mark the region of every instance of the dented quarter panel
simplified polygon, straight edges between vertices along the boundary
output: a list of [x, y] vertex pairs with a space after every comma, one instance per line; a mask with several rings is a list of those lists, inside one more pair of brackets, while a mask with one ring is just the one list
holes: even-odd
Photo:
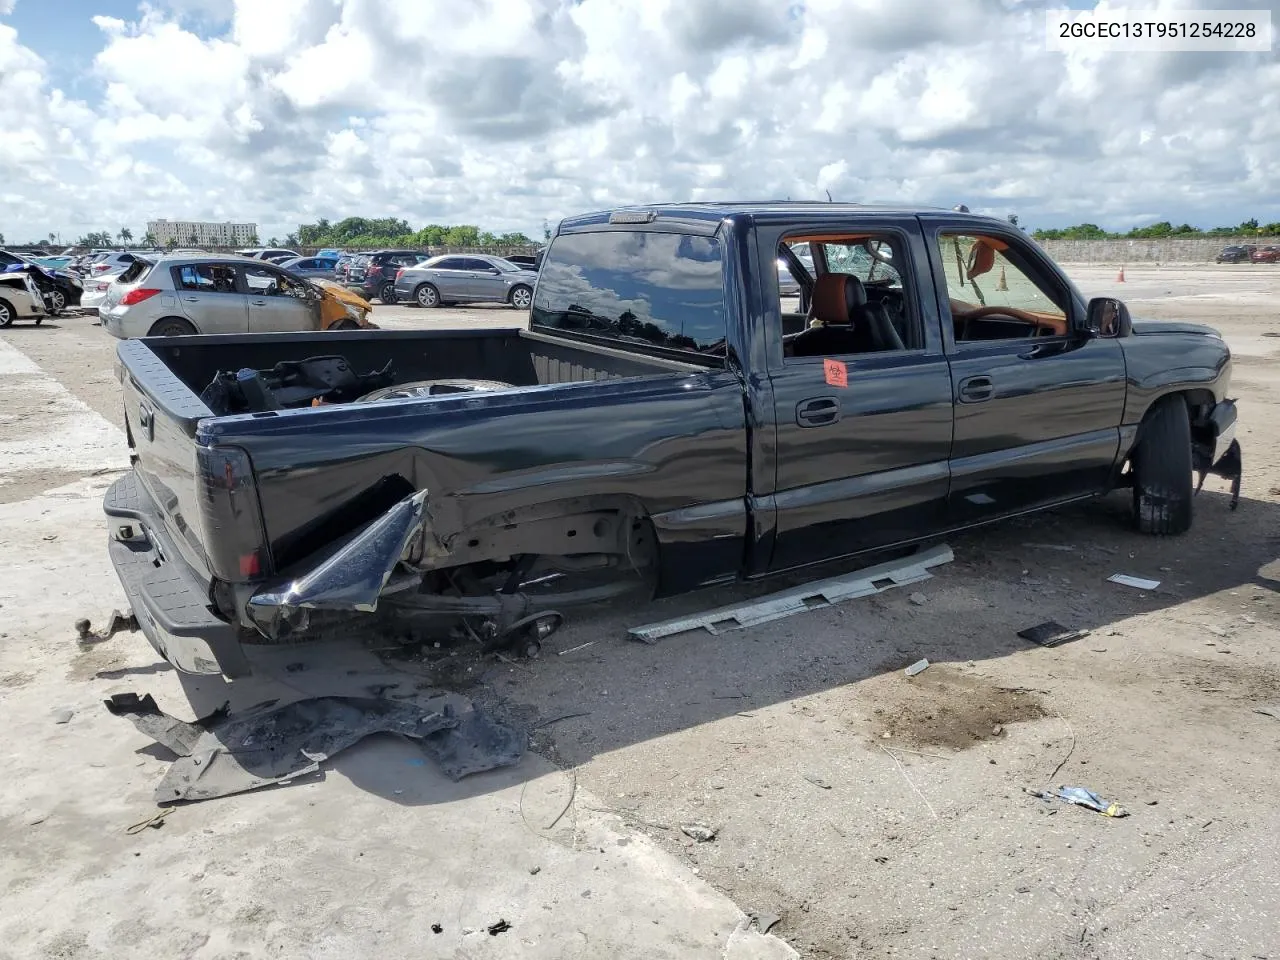
[[[205, 422], [202, 442], [243, 447], [252, 459], [271, 548], [279, 567], [304, 556], [307, 531], [319, 515], [339, 515], [363, 492], [382, 484], [393, 490], [430, 491], [434, 529], [443, 542], [483, 520], [541, 504], [584, 497], [628, 506], [651, 518], [663, 549], [663, 588], [677, 589], [736, 575], [741, 565], [746, 518], [747, 438], [741, 380], [735, 372], [710, 370], [527, 388], [519, 390], [291, 412], [268, 418], [234, 417]], [[323, 424], [323, 444], [302, 424]]]
[[371, 613], [377, 609], [378, 599], [409, 544], [421, 535], [428, 522], [426, 502], [429, 491], [421, 490], [406, 498], [317, 565], [295, 578], [288, 577], [253, 595], [247, 606], [249, 616], [264, 635], [274, 637], [282, 635], [281, 626], [302, 610], [349, 611]]

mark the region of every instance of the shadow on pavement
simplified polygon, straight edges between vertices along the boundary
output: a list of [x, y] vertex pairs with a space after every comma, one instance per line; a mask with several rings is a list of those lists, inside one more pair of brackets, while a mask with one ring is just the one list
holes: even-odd
[[[446, 688], [532, 733], [534, 751], [562, 765], [578, 765], [596, 755], [644, 743], [707, 723], [874, 678], [924, 657], [936, 665], [997, 659], [1022, 650], [1053, 658], [1059, 651], [1033, 646], [1016, 632], [1048, 619], [1093, 632], [1123, 619], [1222, 594], [1274, 595], [1277, 583], [1258, 572], [1280, 556], [1280, 509], [1273, 502], [1245, 499], [1231, 512], [1226, 494], [1207, 490], [1197, 498], [1194, 530], [1182, 537], [1146, 537], [1128, 529], [1129, 498], [1122, 494], [953, 536], [954, 563], [935, 568], [933, 581], [715, 636], [699, 631], [645, 644], [627, 638], [626, 628], [729, 604], [866, 565], [865, 561], [747, 585], [702, 591], [626, 610], [606, 609], [574, 614], [535, 662], [513, 662], [461, 651], [438, 650], [430, 661], [386, 662], [358, 641], [251, 648], [255, 676], [236, 681], [181, 675], [182, 686], [198, 717], [230, 700], [233, 712], [269, 699], [285, 702], [315, 696], [379, 696], [423, 702]], [[411, 742], [378, 733], [324, 765], [371, 792], [403, 805], [447, 803], [544, 775], [550, 769], [541, 757], [527, 757], [516, 767], [449, 782]], [[1162, 581], [1158, 589], [1146, 592], [1106, 581], [1115, 572]]]

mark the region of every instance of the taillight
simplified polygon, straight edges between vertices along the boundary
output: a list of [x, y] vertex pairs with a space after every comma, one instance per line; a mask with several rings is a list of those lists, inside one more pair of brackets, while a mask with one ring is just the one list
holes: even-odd
[[109, 264], [101, 264], [97, 265], [94, 265], [92, 269], [96, 273], [100, 273], [106, 271], [111, 268]]
[[366, 277], [377, 276], [381, 271], [381, 266], [371, 262], [366, 268]]
[[270, 573], [271, 565], [252, 464], [246, 451], [236, 447], [196, 447], [196, 461], [202, 538], [211, 572], [217, 578], [230, 583], [240, 582]]
[[95, 292], [101, 292], [106, 291], [109, 287], [109, 283], [99, 283], [95, 284], [93, 288]]
[[406, 269], [402, 267], [397, 269], [395, 277], [396, 281], [399, 281]]
[[119, 301], [119, 305], [124, 306], [131, 306], [142, 302], [160, 293], [161, 289], [151, 288], [135, 288], [124, 295], [124, 297]]

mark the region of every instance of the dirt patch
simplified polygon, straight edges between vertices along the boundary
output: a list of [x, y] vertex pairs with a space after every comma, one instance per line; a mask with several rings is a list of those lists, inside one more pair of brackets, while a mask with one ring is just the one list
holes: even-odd
[[24, 672], [16, 672], [0, 676], [0, 687], [5, 688], [15, 688], [23, 686], [31, 682], [34, 678], [32, 674]]
[[52, 470], [35, 469], [8, 472], [0, 486], [0, 504], [16, 503], [43, 494], [49, 490], [69, 484], [89, 475], [97, 475], [100, 471]]
[[933, 666], [915, 677], [907, 678], [899, 671], [882, 675], [864, 685], [877, 704], [873, 709], [873, 732], [878, 741], [919, 746], [934, 746], [963, 750], [982, 742], [1000, 737], [1009, 724], [1041, 718], [1049, 715], [1035, 691], [998, 685], [987, 679], [964, 674], [949, 666]]

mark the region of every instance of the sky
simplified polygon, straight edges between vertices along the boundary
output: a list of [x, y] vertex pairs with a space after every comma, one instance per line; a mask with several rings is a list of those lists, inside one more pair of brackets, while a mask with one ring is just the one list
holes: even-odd
[[[1267, 53], [1126, 53], [1046, 49], [1044, 3], [1031, 0], [376, 0], [0, 0], [0, 232], [12, 244], [56, 234], [66, 243], [92, 230], [143, 232], [150, 218], [253, 221], [264, 241], [321, 218], [400, 216], [414, 225], [467, 223], [540, 237], [543, 221], [621, 204], [694, 200], [825, 199], [924, 204], [1019, 216], [1024, 226], [1050, 227], [1089, 222], [1120, 230], [1164, 219], [1204, 226], [1280, 219], [1280, 46]], [[1128, 0], [1129, 8], [1267, 9], [1280, 28], [1280, 0]]]

